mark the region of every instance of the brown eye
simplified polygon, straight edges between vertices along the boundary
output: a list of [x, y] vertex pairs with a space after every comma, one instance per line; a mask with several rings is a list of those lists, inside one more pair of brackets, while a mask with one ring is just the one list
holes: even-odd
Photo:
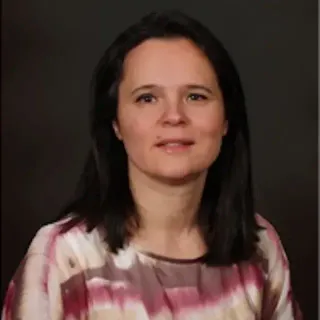
[[207, 97], [205, 95], [192, 93], [193, 94], [189, 94], [188, 99], [189, 100], [194, 101], [198, 101], [207, 100]]
[[141, 95], [137, 98], [135, 102], [140, 103], [151, 103], [155, 102], [156, 99], [155, 98], [152, 94], [143, 94]]

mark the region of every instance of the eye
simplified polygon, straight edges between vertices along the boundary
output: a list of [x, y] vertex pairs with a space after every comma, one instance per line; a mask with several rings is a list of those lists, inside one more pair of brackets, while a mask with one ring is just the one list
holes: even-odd
[[202, 94], [192, 93], [190, 94], [189, 94], [187, 99], [193, 101], [198, 101], [207, 100], [208, 98], [204, 95]]
[[140, 96], [136, 98], [135, 102], [138, 103], [151, 103], [155, 102], [156, 98], [151, 94], [144, 94], [140, 95]]

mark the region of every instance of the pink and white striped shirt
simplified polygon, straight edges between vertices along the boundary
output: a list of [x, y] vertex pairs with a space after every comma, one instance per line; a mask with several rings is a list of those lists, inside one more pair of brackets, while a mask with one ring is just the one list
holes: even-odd
[[276, 231], [265, 219], [257, 215], [258, 223], [266, 229], [260, 232], [259, 248], [263, 253], [267, 262], [263, 268], [253, 263], [244, 263], [232, 265], [228, 267], [208, 267], [199, 260], [176, 260], [153, 256], [140, 252], [130, 245], [115, 255], [108, 251], [101, 235], [97, 229], [87, 234], [84, 225], [77, 226], [64, 233], [60, 232], [60, 221], [41, 228], [33, 240], [25, 257], [9, 285], [2, 313], [2, 320], [20, 319], [33, 320], [53, 319], [70, 319], [164, 320], [175, 319], [180, 320], [229, 319], [227, 320], [274, 319], [286, 320], [303, 318], [298, 306], [292, 297], [288, 261]]

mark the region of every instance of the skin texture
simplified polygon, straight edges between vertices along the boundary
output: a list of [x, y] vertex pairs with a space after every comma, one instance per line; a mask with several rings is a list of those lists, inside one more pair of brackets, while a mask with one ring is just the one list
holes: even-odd
[[[124, 62], [123, 78], [119, 87], [119, 101], [117, 119], [113, 124], [116, 135], [123, 142], [128, 156], [129, 176], [132, 192], [142, 219], [143, 226], [136, 236], [136, 240], [144, 249], [169, 256], [196, 256], [202, 254], [205, 250], [201, 235], [194, 223], [197, 209], [199, 205], [208, 169], [218, 156], [223, 138], [227, 131], [222, 94], [218, 85], [215, 73], [209, 61], [199, 48], [187, 39], [151, 39], [144, 42], [129, 52]], [[193, 142], [191, 146], [171, 145], [159, 147], [158, 143], [164, 139], [186, 139]]]
[[[204, 172], [216, 158], [219, 152], [222, 137], [226, 131], [226, 127], [222, 95], [217, 83], [216, 76], [208, 60], [197, 47], [187, 40], [183, 39], [165, 40], [152, 39], [146, 41], [131, 51], [125, 59], [123, 80], [120, 85], [119, 92], [118, 125], [118, 137], [123, 140], [129, 157], [130, 163], [149, 175], [170, 181], [175, 181], [183, 180], [190, 175]], [[196, 143], [189, 152], [181, 152], [169, 155], [159, 150], [155, 145], [160, 139], [179, 138], [193, 139]], [[213, 93], [209, 93], [202, 89], [189, 89], [188, 85], [205, 86]], [[154, 88], [142, 89], [138, 88], [147, 85], [154, 85]], [[142, 94], [146, 94], [142, 100], [136, 101]], [[204, 95], [206, 100], [199, 97], [194, 95]]]

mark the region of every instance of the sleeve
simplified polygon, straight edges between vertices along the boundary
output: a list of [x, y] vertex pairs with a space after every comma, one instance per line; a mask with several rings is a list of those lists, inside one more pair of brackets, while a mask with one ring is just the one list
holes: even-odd
[[54, 262], [50, 257], [49, 252], [36, 252], [40, 250], [34, 250], [38, 242], [43, 248], [48, 247], [48, 241], [44, 241], [43, 237], [37, 236], [29, 248], [28, 252], [18, 268], [8, 287], [4, 302], [2, 313], [2, 320], [55, 320], [62, 319], [62, 305], [61, 300], [59, 272]]
[[265, 260], [264, 266], [266, 281], [265, 280], [262, 314], [262, 319], [279, 320], [302, 320], [303, 316], [297, 302], [294, 297], [291, 285], [291, 281], [289, 263], [287, 256], [277, 233], [271, 224], [265, 221], [261, 225], [266, 229], [261, 233], [264, 233], [260, 240]]

